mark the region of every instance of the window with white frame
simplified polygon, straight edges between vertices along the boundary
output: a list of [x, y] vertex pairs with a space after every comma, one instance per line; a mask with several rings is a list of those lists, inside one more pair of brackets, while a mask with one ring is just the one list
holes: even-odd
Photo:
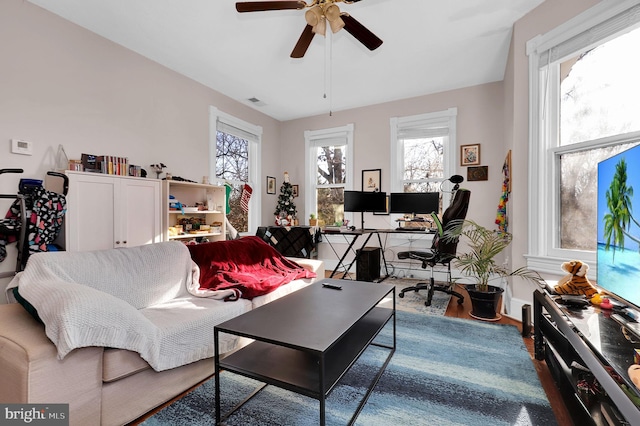
[[640, 71], [640, 66], [634, 54], [640, 41], [640, 5], [635, 1], [623, 1], [617, 4], [608, 2], [598, 5], [555, 30], [531, 40], [527, 46], [530, 70], [530, 116], [529, 201], [530, 206], [528, 266], [542, 272], [557, 273], [558, 262], [577, 258], [595, 264], [596, 256], [597, 163], [640, 142]]
[[[342, 127], [312, 131], [305, 131], [306, 186], [309, 190], [305, 191], [305, 211], [309, 214], [316, 214], [318, 219], [328, 225], [343, 222], [345, 218], [344, 205], [344, 191], [352, 188], [353, 162], [353, 123]], [[345, 219], [350, 219], [349, 213]]]
[[[262, 132], [262, 128], [243, 121], [220, 111], [216, 108], [210, 107], [210, 172], [211, 180], [215, 183], [228, 186], [227, 218], [229, 222], [239, 233], [255, 233], [260, 222], [260, 191], [253, 188], [259, 188], [260, 162], [260, 143]], [[248, 210], [243, 209], [240, 203], [246, 183], [252, 190], [248, 205]]]
[[[439, 192], [441, 183], [453, 173], [455, 169], [457, 155], [456, 144], [456, 128], [457, 108], [449, 108], [448, 110], [411, 116], [390, 118], [391, 136], [391, 192]], [[442, 202], [448, 205], [450, 193], [444, 192]]]

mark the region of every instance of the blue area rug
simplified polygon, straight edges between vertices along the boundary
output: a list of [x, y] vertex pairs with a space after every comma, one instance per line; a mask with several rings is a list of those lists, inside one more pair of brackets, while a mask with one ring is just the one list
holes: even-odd
[[[357, 420], [356, 425], [432, 425], [436, 426], [453, 425], [553, 425], [557, 424], [532, 362], [516, 327], [436, 316], [397, 312], [397, 350]], [[269, 386], [226, 421], [227, 425], [285, 425], [298, 426], [319, 424], [319, 401]], [[376, 372], [388, 354], [388, 350], [370, 346], [327, 398], [327, 425], [345, 425], [349, 421]], [[145, 426], [214, 425], [214, 378], [186, 396], [162, 410], [144, 422]], [[225, 413], [247, 396], [259, 384], [255, 381], [224, 371], [221, 375], [222, 409]], [[390, 343], [391, 327], [387, 326], [376, 341]]]

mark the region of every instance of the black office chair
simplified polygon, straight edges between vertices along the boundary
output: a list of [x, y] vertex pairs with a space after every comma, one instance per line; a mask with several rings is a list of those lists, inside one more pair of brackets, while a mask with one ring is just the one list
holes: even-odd
[[[440, 222], [436, 214], [432, 212], [432, 217], [437, 226], [438, 230], [433, 240], [432, 246], [430, 251], [411, 251], [399, 252], [397, 255], [399, 259], [412, 259], [422, 261], [422, 268], [426, 269], [428, 265], [431, 269], [430, 283], [420, 282], [413, 286], [402, 289], [398, 295], [401, 299], [406, 292], [413, 291], [428, 290], [425, 306], [430, 306], [434, 292], [437, 290], [450, 294], [458, 298], [458, 304], [462, 304], [465, 296], [453, 290], [453, 283], [451, 277], [451, 261], [455, 258], [458, 244], [458, 238], [443, 238], [445, 232], [453, 225], [466, 218], [470, 196], [470, 191], [465, 189], [458, 189], [451, 204], [445, 211]], [[447, 275], [448, 279], [445, 285], [435, 284], [434, 275], [434, 267], [437, 265], [442, 265], [447, 267]]]

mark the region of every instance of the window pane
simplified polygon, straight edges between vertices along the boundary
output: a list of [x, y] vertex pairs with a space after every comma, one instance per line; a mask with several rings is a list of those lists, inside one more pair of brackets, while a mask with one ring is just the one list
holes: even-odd
[[416, 139], [408, 139], [403, 141], [404, 145], [404, 163], [403, 180], [417, 180], [433, 178], [443, 178], [444, 172], [444, 163], [443, 159], [444, 141], [443, 136], [438, 138]]
[[228, 220], [238, 232], [248, 232], [248, 212], [243, 211], [240, 205], [241, 194], [244, 183], [248, 181], [249, 171], [249, 142], [233, 135], [217, 131], [216, 140], [216, 177], [227, 181], [233, 187], [229, 200], [230, 211], [227, 215]]
[[595, 233], [597, 226], [597, 163], [637, 144], [635, 143], [628, 143], [571, 153], [567, 153], [559, 155], [561, 172], [560, 183], [560, 195], [561, 199], [560, 212], [561, 221], [560, 240], [560, 248], [566, 249], [595, 251], [597, 245]]
[[344, 218], [344, 188], [319, 188], [317, 191], [317, 213], [318, 219], [324, 221], [326, 225], [332, 225], [338, 222], [342, 222]]
[[248, 141], [226, 133], [217, 132], [216, 157], [216, 177], [219, 178], [239, 182], [247, 182], [249, 171], [248, 164], [249, 158], [249, 143]]
[[640, 28], [628, 33], [568, 60], [561, 64], [561, 115], [560, 132], [561, 146], [640, 130], [640, 64], [635, 53], [640, 42]]
[[403, 192], [439, 192], [440, 182], [421, 182], [417, 183], [405, 183], [403, 187]]
[[317, 184], [320, 185], [343, 184], [346, 182], [346, 146], [327, 146], [318, 148], [317, 167]]

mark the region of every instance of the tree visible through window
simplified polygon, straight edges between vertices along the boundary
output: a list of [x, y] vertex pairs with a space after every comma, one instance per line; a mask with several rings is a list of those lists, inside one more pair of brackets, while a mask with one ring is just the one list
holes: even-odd
[[231, 192], [229, 195], [229, 205], [230, 209], [227, 213], [227, 217], [229, 221], [238, 232], [248, 232], [248, 214], [240, 206], [240, 202], [243, 186], [249, 179], [249, 141], [230, 134], [217, 131], [216, 136], [216, 177], [225, 181], [231, 188]]
[[640, 63], [631, 52], [635, 51], [640, 43], [640, 28], [576, 55], [560, 64], [560, 93], [559, 146], [564, 147], [555, 151], [561, 170], [558, 183], [560, 194], [560, 249], [596, 251], [596, 238], [592, 233], [574, 231], [578, 229], [596, 229], [597, 163], [637, 144], [637, 142], [616, 143], [615, 139], [622, 135], [640, 130]]
[[318, 218], [328, 224], [333, 224], [344, 220], [344, 192], [346, 181], [346, 146], [322, 146], [316, 148], [317, 163], [316, 186], [317, 208], [317, 214]]

